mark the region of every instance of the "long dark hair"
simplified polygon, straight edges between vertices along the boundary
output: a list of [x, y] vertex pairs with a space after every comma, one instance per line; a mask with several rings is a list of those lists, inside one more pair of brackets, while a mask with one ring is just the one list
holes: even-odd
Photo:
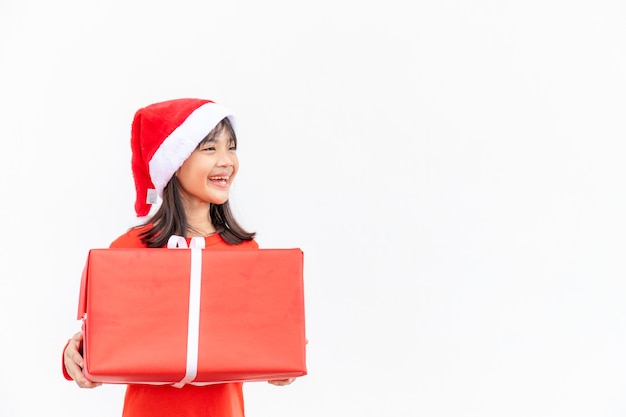
[[[173, 176], [165, 187], [163, 193], [162, 204], [150, 220], [139, 227], [151, 224], [149, 228], [139, 234], [143, 244], [150, 248], [165, 247], [171, 235], [187, 236], [188, 225], [181, 197], [180, 188], [177, 178]], [[211, 204], [208, 215], [217, 232], [228, 244], [235, 245], [254, 238], [256, 232], [248, 232], [237, 222], [230, 208], [229, 201], [222, 204]], [[200, 143], [199, 146], [206, 141], [212, 139], [221, 134], [224, 129], [229, 133], [232, 143], [236, 148], [237, 140], [233, 127], [228, 118], [224, 118], [216, 126]]]

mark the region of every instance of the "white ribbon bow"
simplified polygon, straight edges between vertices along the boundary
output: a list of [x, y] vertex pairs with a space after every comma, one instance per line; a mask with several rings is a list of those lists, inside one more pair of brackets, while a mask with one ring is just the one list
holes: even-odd
[[187, 243], [186, 238], [176, 235], [172, 235], [168, 240], [167, 248], [181, 248], [185, 249], [188, 248], [195, 249], [193, 248], [205, 249], [205, 239], [202, 237], [195, 237], [191, 238], [189, 246]]

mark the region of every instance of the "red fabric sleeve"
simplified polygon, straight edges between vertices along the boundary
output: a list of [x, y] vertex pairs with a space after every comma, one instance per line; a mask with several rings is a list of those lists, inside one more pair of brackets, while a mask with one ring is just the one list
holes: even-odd
[[114, 240], [109, 247], [112, 248], [143, 248], [147, 247], [141, 242], [139, 235], [142, 231], [146, 230], [147, 226], [142, 228], [135, 228], [128, 231]]

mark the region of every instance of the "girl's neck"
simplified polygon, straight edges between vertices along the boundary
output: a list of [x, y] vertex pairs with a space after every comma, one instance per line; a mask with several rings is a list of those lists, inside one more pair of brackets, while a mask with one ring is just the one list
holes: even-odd
[[208, 231], [208, 229], [204, 230], [202, 229], [198, 229], [191, 226], [188, 226], [187, 235], [186, 237], [190, 238], [195, 237], [206, 237], [215, 234], [216, 231], [213, 227], [212, 231]]
[[186, 214], [188, 227], [187, 228], [187, 237], [203, 237], [208, 236], [214, 234], [216, 230], [211, 221], [208, 213], [208, 209], [204, 210], [197, 210], [191, 211], [187, 210]]

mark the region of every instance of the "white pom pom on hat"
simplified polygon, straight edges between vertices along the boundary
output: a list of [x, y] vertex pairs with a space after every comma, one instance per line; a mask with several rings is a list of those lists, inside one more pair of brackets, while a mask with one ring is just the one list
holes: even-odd
[[174, 174], [200, 143], [221, 120], [228, 117], [235, 130], [235, 124], [233, 116], [229, 109], [210, 100], [195, 98], [180, 98], [151, 104], [138, 110], [135, 114], [132, 125], [131, 138], [132, 159], [131, 163], [136, 191], [135, 211], [138, 218], [148, 216], [151, 205], [157, 203], [157, 196], [162, 197], [163, 190]]

